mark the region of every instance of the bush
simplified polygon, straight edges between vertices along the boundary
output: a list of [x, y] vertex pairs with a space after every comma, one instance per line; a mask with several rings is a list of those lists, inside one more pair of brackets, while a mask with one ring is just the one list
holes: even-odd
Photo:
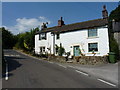
[[118, 44], [114, 38], [113, 34], [111, 34], [110, 37], [110, 52], [114, 52], [116, 55], [116, 59], [120, 58], [119, 57], [119, 48]]
[[60, 46], [58, 50], [58, 55], [61, 56], [65, 53], [65, 51], [64, 46], [63, 48], [61, 43], [60, 42]]
[[116, 6], [116, 10], [115, 8], [110, 14], [109, 17], [108, 21], [109, 19], [109, 28], [110, 42], [110, 52], [114, 52], [116, 55], [117, 59], [119, 59], [119, 52], [120, 54], [118, 44], [114, 38], [113, 32], [114, 32], [112, 25], [112, 20], [114, 19], [116, 21], [120, 21], [120, 4], [117, 8]]

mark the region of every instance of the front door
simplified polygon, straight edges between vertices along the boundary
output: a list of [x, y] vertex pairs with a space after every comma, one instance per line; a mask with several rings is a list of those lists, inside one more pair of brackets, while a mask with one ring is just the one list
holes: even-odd
[[74, 46], [74, 56], [80, 56], [80, 51], [79, 46]]

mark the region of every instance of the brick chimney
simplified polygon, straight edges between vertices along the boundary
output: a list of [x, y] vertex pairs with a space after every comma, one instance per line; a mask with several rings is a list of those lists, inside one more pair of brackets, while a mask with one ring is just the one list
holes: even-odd
[[108, 11], [106, 9], [106, 5], [104, 5], [103, 8], [102, 13], [103, 19], [107, 19], [108, 17]]
[[59, 21], [58, 19], [58, 26], [60, 26], [65, 25], [63, 19], [62, 21], [62, 16]]

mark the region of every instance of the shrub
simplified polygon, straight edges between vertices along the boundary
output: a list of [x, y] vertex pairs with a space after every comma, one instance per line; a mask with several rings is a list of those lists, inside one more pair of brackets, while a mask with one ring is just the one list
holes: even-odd
[[61, 56], [65, 53], [65, 51], [64, 46], [63, 48], [61, 43], [60, 42], [60, 46], [58, 50], [58, 55]]
[[56, 54], [59, 54], [57, 55], [62, 56], [65, 52], [64, 46], [63, 48], [61, 43], [60, 42], [60, 47], [56, 45]]
[[111, 34], [110, 37], [110, 52], [114, 52], [116, 55], [117, 60], [119, 57], [119, 48], [118, 44], [114, 38], [113, 34]]

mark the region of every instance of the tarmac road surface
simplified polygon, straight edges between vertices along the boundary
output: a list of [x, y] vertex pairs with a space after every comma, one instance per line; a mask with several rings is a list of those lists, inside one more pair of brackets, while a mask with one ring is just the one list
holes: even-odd
[[4, 50], [4, 53], [5, 57], [8, 62], [8, 80], [5, 80], [5, 76], [3, 79], [2, 77], [2, 88], [8, 88], [8, 89], [9, 90], [9, 88], [112, 88], [111, 90], [113, 90], [117, 87], [114, 86], [101, 81], [99, 78], [99, 80], [92, 77], [73, 68], [62, 66], [63, 65], [53, 63], [48, 61], [42, 60], [27, 56], [21, 53], [17, 52], [14, 50], [7, 49], [9, 50]]

